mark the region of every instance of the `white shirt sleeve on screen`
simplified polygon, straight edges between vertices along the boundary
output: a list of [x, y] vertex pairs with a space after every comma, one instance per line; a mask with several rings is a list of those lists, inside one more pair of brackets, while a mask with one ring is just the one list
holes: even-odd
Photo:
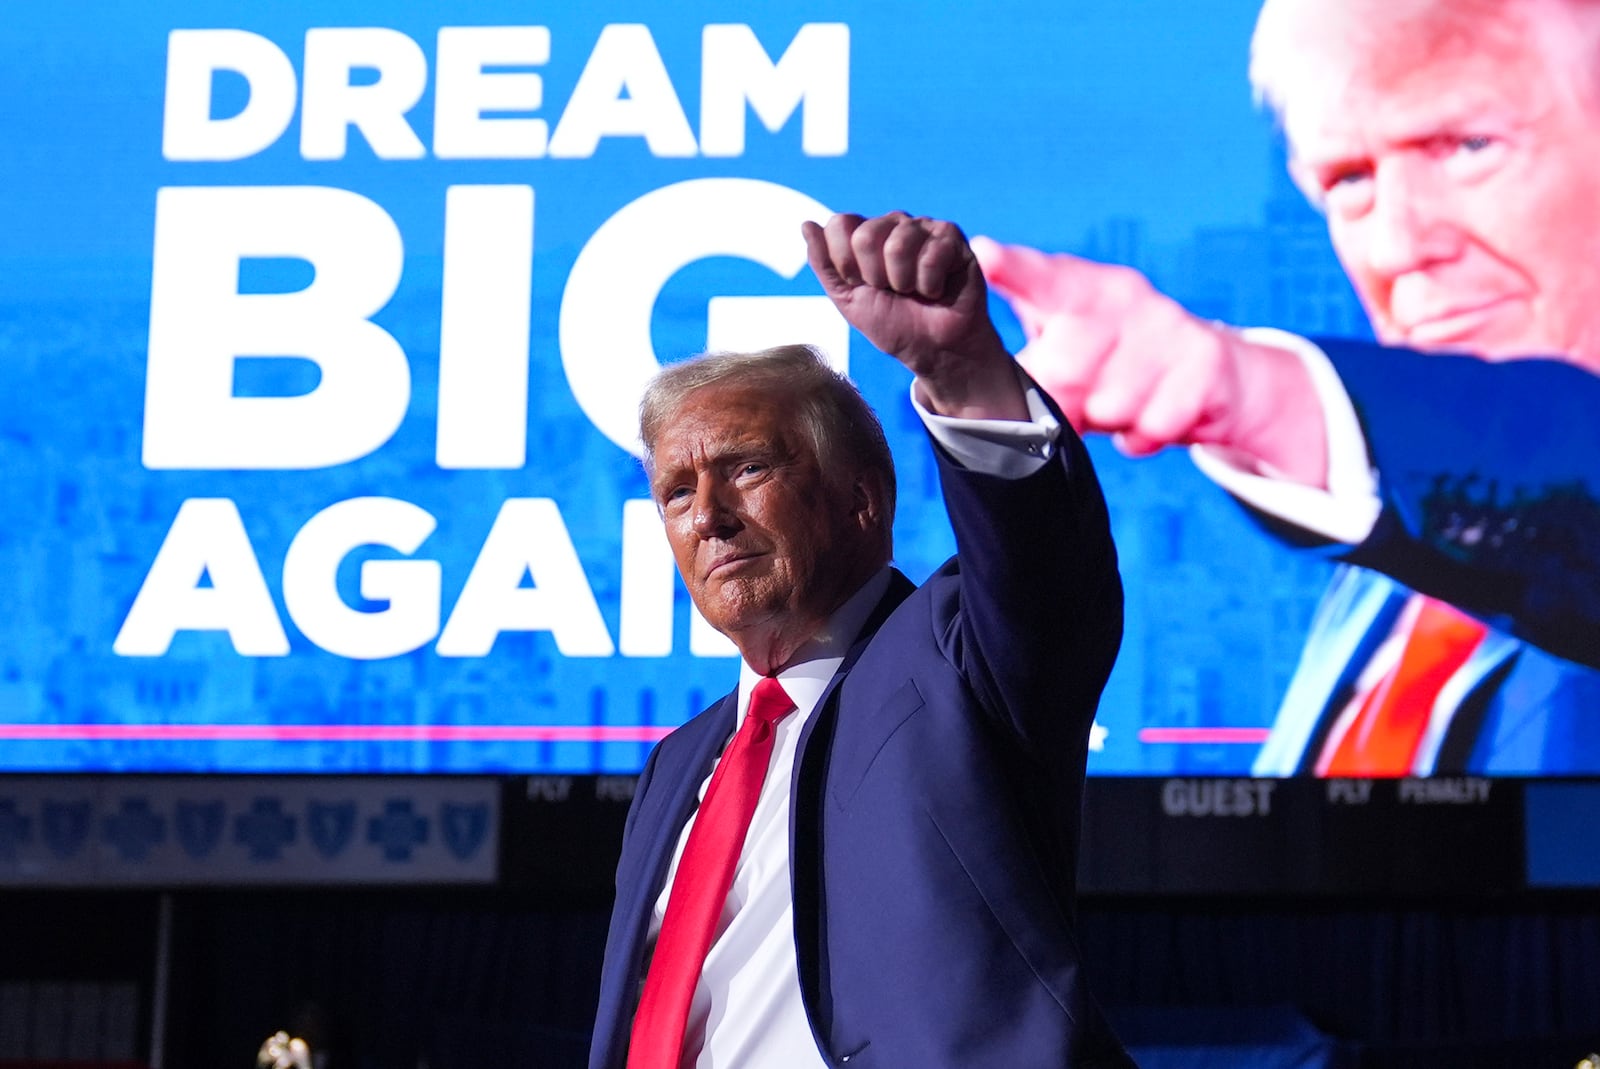
[[1294, 352], [1304, 364], [1319, 398], [1327, 434], [1328, 486], [1325, 490], [1274, 477], [1271, 471], [1249, 471], [1230, 461], [1224, 451], [1201, 445], [1190, 447], [1191, 458], [1203, 474], [1251, 507], [1338, 543], [1356, 545], [1370, 534], [1381, 510], [1376, 474], [1369, 463], [1365, 439], [1350, 399], [1325, 352], [1304, 337], [1271, 328], [1253, 328], [1241, 332], [1245, 340]]

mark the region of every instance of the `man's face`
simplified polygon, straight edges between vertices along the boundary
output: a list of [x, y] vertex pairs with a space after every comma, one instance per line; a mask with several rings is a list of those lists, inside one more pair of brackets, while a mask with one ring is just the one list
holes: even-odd
[[[1579, 35], [1563, 5], [1523, 5], [1511, 23], [1494, 27], [1494, 45], [1450, 46], [1450, 36], [1413, 64], [1367, 55], [1336, 30], [1310, 49], [1299, 93], [1290, 97], [1286, 117], [1297, 179], [1325, 206], [1332, 242], [1382, 341], [1419, 348], [1469, 351], [1492, 359], [1558, 354], [1600, 371], [1600, 112], [1577, 55]], [[1382, 48], [1384, 33], [1370, 36]]]
[[853, 487], [825, 478], [809, 441], [781, 400], [737, 386], [698, 389], [681, 404], [654, 445], [651, 484], [678, 567], [698, 609], [712, 626], [733, 638], [749, 658], [748, 643], [778, 640], [795, 645], [808, 639], [877, 566], [876, 505], [862, 483]]

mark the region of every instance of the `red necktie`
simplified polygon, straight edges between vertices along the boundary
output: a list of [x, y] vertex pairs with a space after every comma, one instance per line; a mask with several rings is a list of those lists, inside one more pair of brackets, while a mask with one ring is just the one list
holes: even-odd
[[753, 689], [747, 715], [715, 768], [680, 860], [633, 1025], [627, 1069], [679, 1069], [690, 1004], [723, 909], [768, 766], [774, 742], [773, 725], [796, 708], [776, 678], [765, 677]]
[[1325, 747], [1317, 766], [1318, 775], [1336, 777], [1397, 777], [1409, 775], [1439, 694], [1488, 633], [1485, 625], [1443, 602], [1421, 595], [1412, 595], [1419, 603], [1399, 661], [1359, 700], [1360, 706], [1344, 731]]

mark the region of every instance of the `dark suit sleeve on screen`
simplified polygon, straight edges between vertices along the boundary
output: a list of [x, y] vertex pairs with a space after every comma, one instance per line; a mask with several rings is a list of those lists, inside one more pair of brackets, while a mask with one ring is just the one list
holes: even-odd
[[1411, 588], [1452, 603], [1507, 632], [1568, 660], [1600, 666], [1600, 377], [1567, 362], [1535, 359], [1491, 363], [1472, 357], [1433, 355], [1341, 342], [1322, 342], [1354, 403], [1379, 480], [1382, 512], [1370, 537], [1343, 555], [1352, 563], [1383, 572]]

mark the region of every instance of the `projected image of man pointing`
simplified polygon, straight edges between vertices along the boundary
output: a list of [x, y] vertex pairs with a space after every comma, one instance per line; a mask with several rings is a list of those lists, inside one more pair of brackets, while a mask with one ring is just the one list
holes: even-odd
[[1370, 318], [1382, 347], [1225, 327], [1193, 317], [1130, 270], [978, 240], [974, 245], [992, 285], [1010, 299], [1032, 341], [1020, 358], [1079, 428], [1110, 434], [1132, 456], [1186, 444], [1201, 468], [1292, 544], [1321, 544], [1342, 562], [1318, 612], [1256, 772], [1385, 777], [1461, 771], [1518, 774], [1600, 771], [1600, 296], [1600, 7], [1571, 0], [1496, 3], [1429, 0], [1267, 0], [1253, 37], [1251, 81], [1284, 125], [1295, 179], [1326, 216], [1331, 241]]

